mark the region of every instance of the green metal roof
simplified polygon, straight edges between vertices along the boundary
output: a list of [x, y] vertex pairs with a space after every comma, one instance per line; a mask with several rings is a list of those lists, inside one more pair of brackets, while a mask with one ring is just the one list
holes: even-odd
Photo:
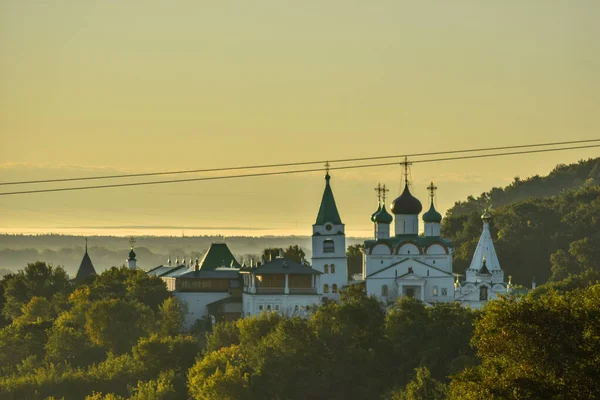
[[381, 203], [379, 203], [378, 206], [377, 210], [372, 214], [371, 219], [372, 222], [375, 222], [375, 218], [377, 214], [381, 211]]
[[384, 203], [379, 212], [375, 215], [374, 220], [375, 222], [379, 223], [383, 223], [390, 224], [394, 221], [392, 215], [387, 212], [386, 208], [385, 203]]
[[323, 225], [328, 222], [337, 225], [341, 225], [342, 223], [335, 201], [331, 187], [329, 182], [331, 177], [327, 174], [325, 178], [326, 180], [326, 184], [318, 214], [315, 225]]
[[241, 266], [235, 258], [225, 243], [213, 243], [199, 263], [199, 269], [204, 271], [209, 270], [215, 270], [220, 267], [235, 268], [240, 268]]
[[430, 207], [430, 208], [427, 212], [423, 214], [422, 218], [424, 222], [429, 223], [440, 223], [442, 219], [442, 215], [436, 210], [432, 200]]

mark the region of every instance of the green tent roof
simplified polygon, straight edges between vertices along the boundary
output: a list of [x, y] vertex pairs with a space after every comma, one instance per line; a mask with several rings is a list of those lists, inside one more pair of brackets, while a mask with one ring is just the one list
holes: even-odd
[[209, 270], [214, 270], [221, 267], [236, 268], [240, 268], [241, 266], [235, 258], [228, 247], [225, 243], [213, 243], [204, 256], [199, 264], [200, 270], [204, 271]]
[[321, 203], [318, 215], [316, 220], [315, 225], [323, 225], [328, 222], [337, 225], [341, 225], [342, 223], [335, 201], [331, 187], [329, 182], [331, 177], [327, 174], [325, 178], [326, 180], [326, 184]]

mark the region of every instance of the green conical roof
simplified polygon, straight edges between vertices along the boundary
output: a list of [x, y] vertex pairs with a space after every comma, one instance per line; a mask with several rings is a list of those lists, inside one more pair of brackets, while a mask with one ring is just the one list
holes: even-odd
[[423, 214], [422, 218], [424, 222], [429, 223], [440, 223], [442, 219], [442, 215], [436, 210], [432, 200], [430, 207], [430, 208], [427, 212]]
[[381, 211], [382, 207], [381, 209], [381, 203], [378, 204], [378, 209], [372, 214], [371, 219], [372, 222], [375, 222], [375, 218], [377, 214]]
[[331, 187], [329, 182], [331, 178], [328, 173], [325, 178], [326, 180], [326, 184], [321, 203], [315, 225], [323, 225], [328, 222], [337, 225], [341, 225], [342, 223], [335, 201]]
[[381, 208], [380, 212], [377, 213], [374, 218], [376, 223], [383, 223], [390, 224], [394, 221], [392, 215], [387, 212], [385, 204], [385, 202]]

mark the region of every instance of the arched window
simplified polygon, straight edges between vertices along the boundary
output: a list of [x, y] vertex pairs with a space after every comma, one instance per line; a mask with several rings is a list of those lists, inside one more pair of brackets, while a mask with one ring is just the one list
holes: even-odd
[[437, 286], [433, 286], [433, 296], [438, 296], [438, 288]]
[[328, 284], [324, 284], [323, 289], [323, 293], [329, 293], [329, 286]]
[[387, 285], [383, 285], [381, 288], [381, 296], [383, 297], [387, 297], [388, 295], [388, 287]]
[[325, 274], [329, 273], [329, 267], [326, 263], [324, 266], [324, 273], [327, 273]]
[[262, 311], [263, 309], [263, 305], [259, 305], [258, 307], [259, 311]]
[[297, 311], [295, 312], [299, 311], [299, 306], [297, 305], [295, 305], [294, 311]]
[[338, 293], [338, 289], [336, 284], [333, 284], [332, 287], [332, 293]]
[[267, 305], [267, 311], [271, 311], [271, 305]]
[[335, 252], [335, 250], [334, 241], [331, 239], [326, 239], [323, 243], [323, 253], [331, 253]]
[[482, 286], [481, 288], [480, 286], [480, 301], [487, 301], [488, 299], [488, 289], [486, 286]]
[[333, 275], [335, 272], [335, 265], [333, 264], [332, 263], [330, 267], [330, 271]]

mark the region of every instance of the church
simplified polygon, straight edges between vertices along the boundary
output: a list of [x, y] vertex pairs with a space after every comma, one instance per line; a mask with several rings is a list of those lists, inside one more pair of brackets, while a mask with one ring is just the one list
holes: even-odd
[[[407, 169], [405, 164], [404, 188], [401, 195], [391, 202], [390, 213], [386, 201], [387, 187], [379, 185], [376, 189], [378, 194], [378, 208], [371, 216], [373, 227], [373, 237], [364, 242], [362, 275], [360, 280], [350, 283], [363, 285], [368, 296], [374, 296], [385, 305], [390, 305], [403, 296], [416, 298], [427, 304], [456, 301], [473, 308], [480, 308], [489, 300], [497, 299], [499, 294], [510, 292], [512, 285], [504, 282], [504, 275], [496, 254], [489, 227], [491, 216], [487, 210], [482, 217], [483, 225], [480, 239], [472, 261], [464, 279], [453, 273], [452, 264], [454, 244], [441, 236], [442, 215], [434, 208], [436, 188], [432, 182], [429, 186], [429, 209], [422, 215], [423, 231], [420, 235], [420, 215], [423, 210], [421, 202], [411, 194]], [[322, 292], [328, 299], [339, 300], [339, 290], [349, 285], [345, 252], [345, 228], [336, 205], [330, 182], [331, 177], [327, 171], [325, 188], [312, 236], [312, 267], [321, 272]], [[395, 234], [390, 233], [393, 224]]]

